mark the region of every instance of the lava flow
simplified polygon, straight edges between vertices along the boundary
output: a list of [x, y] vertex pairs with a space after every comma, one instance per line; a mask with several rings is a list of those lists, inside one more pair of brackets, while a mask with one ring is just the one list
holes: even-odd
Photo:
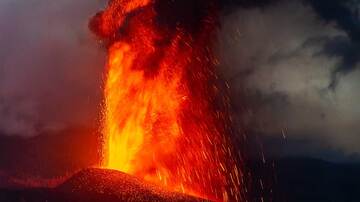
[[106, 71], [103, 132], [104, 138], [104, 156], [103, 167], [122, 171], [159, 185], [171, 190], [215, 200], [241, 200], [241, 172], [236, 165], [226, 133], [228, 129], [227, 123], [229, 119], [226, 110], [226, 97], [220, 95], [215, 69], [216, 61], [213, 55], [211, 41], [214, 36], [217, 21], [215, 3], [209, 0], [111, 0], [104, 11], [99, 12], [91, 21], [91, 28], [108, 47], [108, 59]]

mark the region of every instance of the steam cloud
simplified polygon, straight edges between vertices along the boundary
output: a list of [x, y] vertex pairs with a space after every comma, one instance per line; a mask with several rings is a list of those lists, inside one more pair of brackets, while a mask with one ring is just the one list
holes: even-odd
[[360, 50], [355, 48], [356, 42], [352, 34], [352, 30], [344, 28], [344, 22], [340, 22], [333, 19], [324, 19], [313, 9], [312, 4], [296, 1], [281, 1], [262, 8], [240, 9], [224, 17], [220, 37], [219, 52], [223, 64], [222, 73], [231, 83], [235, 108], [240, 109], [245, 102], [251, 103], [250, 108], [238, 114], [242, 123], [262, 134], [280, 136], [284, 132], [289, 138], [304, 139], [348, 153], [360, 152], [360, 125], [360, 108], [358, 104], [360, 100], [360, 65], [356, 51]]
[[82, 0], [78, 1], [65, 0], [57, 1], [33, 0], [0, 0], [0, 42], [1, 46], [0, 53], [0, 133], [21, 135], [28, 136], [35, 135], [44, 130], [54, 129], [58, 130], [71, 124], [92, 124], [96, 118], [101, 92], [101, 78], [103, 67], [104, 54], [90, 37], [87, 25], [88, 18], [102, 6], [99, 2]]

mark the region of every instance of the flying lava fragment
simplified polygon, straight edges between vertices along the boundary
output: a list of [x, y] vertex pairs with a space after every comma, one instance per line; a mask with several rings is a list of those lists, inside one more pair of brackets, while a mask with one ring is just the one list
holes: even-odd
[[228, 136], [229, 121], [226, 96], [222, 95], [215, 69], [217, 62], [212, 50], [212, 41], [216, 35], [217, 17], [217, 3], [210, 0], [111, 0], [105, 9], [94, 16], [90, 23], [91, 29], [107, 47], [108, 55], [104, 88], [103, 133], [103, 167], [122, 171], [171, 190], [218, 201], [241, 201], [242, 173], [236, 164]]

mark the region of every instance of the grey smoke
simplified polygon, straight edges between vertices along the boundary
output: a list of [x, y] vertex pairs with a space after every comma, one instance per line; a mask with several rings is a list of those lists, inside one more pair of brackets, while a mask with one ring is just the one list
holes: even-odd
[[104, 51], [99, 48], [88, 30], [87, 23], [89, 18], [100, 9], [103, 3], [95, 1], [80, 0], [76, 1], [66, 0], [57, 1], [35, 0], [0, 0], [0, 101], [0, 133], [21, 135], [28, 136], [35, 135], [44, 130], [60, 129], [71, 124], [84, 124], [89, 125], [94, 124], [98, 111], [99, 101], [101, 97], [101, 83], [104, 60]]
[[314, 11], [310, 5], [297, 1], [281, 1], [264, 8], [240, 9], [223, 17], [219, 40], [219, 52], [223, 67], [221, 73], [229, 82], [232, 90], [235, 107], [240, 108], [244, 101], [251, 103], [251, 107], [244, 113], [239, 113], [238, 117], [241, 122], [261, 133], [280, 137], [283, 132], [290, 138], [305, 139], [315, 142], [320, 145], [333, 148], [348, 153], [360, 152], [360, 107], [357, 103], [360, 103], [360, 64], [354, 66], [353, 71], [339, 77], [334, 90], [330, 87], [333, 80], [333, 73], [343, 61], [340, 54], [328, 54], [325, 49], [331, 41], [341, 40], [350, 41], [348, 33], [342, 30], [335, 21], [325, 21]]

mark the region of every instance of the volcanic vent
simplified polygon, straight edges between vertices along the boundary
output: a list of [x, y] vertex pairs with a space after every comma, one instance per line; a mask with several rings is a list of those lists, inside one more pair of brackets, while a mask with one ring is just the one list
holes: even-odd
[[103, 131], [104, 146], [103, 151], [103, 167], [121, 171], [161, 186], [168, 190], [180, 192], [213, 200], [241, 200], [241, 171], [237, 166], [228, 138], [230, 120], [227, 111], [228, 99], [222, 95], [215, 69], [217, 62], [212, 50], [212, 40], [215, 36], [217, 21], [217, 3], [212, 0], [111, 0], [105, 9], [94, 16], [90, 23], [91, 29], [107, 47], [108, 57], [106, 68], [106, 78], [104, 90]]

